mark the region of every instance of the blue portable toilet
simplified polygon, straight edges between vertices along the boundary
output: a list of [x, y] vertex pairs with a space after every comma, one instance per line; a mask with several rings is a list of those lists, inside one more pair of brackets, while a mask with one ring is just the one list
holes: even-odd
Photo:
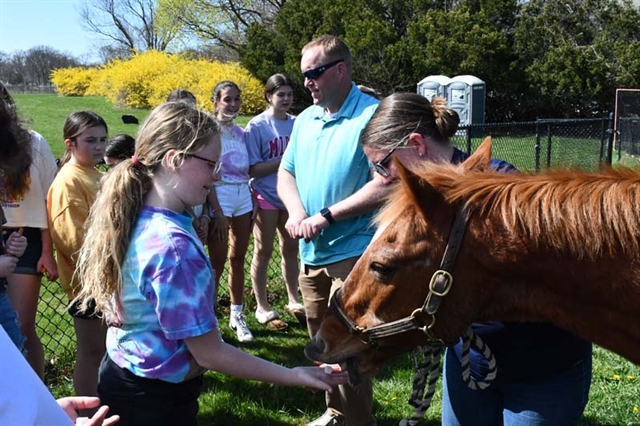
[[448, 77], [443, 75], [434, 75], [426, 77], [417, 84], [417, 93], [425, 97], [431, 102], [435, 96], [440, 97], [447, 99], [446, 92], [447, 94], [447, 87], [452, 79]]
[[460, 118], [460, 126], [464, 126], [472, 124], [484, 124], [486, 87], [486, 83], [482, 80], [474, 76], [468, 75], [460, 75], [452, 78], [447, 89], [447, 100], [448, 106], [459, 114]]

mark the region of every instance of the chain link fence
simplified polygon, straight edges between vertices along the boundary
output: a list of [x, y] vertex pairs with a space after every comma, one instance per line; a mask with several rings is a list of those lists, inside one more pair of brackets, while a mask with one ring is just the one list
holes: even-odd
[[[43, 278], [36, 321], [36, 327], [44, 348], [47, 368], [57, 365], [61, 359], [73, 359], [72, 355], [75, 356], [76, 341], [72, 318], [66, 311], [68, 304], [68, 298], [57, 281], [49, 282]], [[281, 270], [281, 258], [277, 235], [274, 244], [274, 250], [269, 264], [267, 273], [269, 301], [273, 302], [275, 298], [286, 300], [286, 292], [285, 285]], [[245, 312], [249, 313], [255, 311], [255, 300], [252, 295], [251, 288], [251, 282], [249, 274], [253, 253], [253, 238], [251, 238], [245, 260]], [[218, 298], [220, 308], [224, 310], [228, 305], [228, 261], [221, 277]]]
[[[607, 118], [587, 119], [542, 119], [530, 122], [499, 123], [465, 126], [460, 128], [453, 140], [453, 144], [464, 151], [471, 153], [477, 148], [486, 136], [492, 136], [492, 156], [507, 161], [523, 171], [537, 171], [551, 167], [572, 167], [594, 171], [603, 164], [611, 164], [613, 148], [613, 116]], [[618, 146], [618, 159], [621, 155], [621, 146]]]
[[[576, 167], [589, 170], [596, 170], [602, 163], [610, 164], [612, 156], [612, 118], [569, 120], [540, 120], [533, 122], [505, 123], [465, 126], [461, 128], [453, 141], [454, 145], [467, 152], [473, 152], [487, 135], [492, 136], [493, 146], [493, 157], [500, 158], [511, 163], [523, 171], [539, 171], [548, 167]], [[43, 282], [37, 320], [37, 328], [45, 349], [48, 366], [55, 365], [61, 357], [67, 359], [75, 353], [75, 335], [71, 318], [66, 312], [67, 298], [57, 282]], [[281, 259], [277, 239], [274, 242], [274, 251], [268, 270], [268, 276], [270, 299], [275, 292], [286, 299], [286, 293], [280, 266]], [[255, 309], [255, 301], [250, 293], [251, 284], [249, 276], [250, 266], [253, 253], [253, 243], [251, 240], [245, 261], [246, 313]], [[221, 278], [220, 298], [228, 297], [226, 268]], [[618, 146], [618, 156], [622, 155]]]

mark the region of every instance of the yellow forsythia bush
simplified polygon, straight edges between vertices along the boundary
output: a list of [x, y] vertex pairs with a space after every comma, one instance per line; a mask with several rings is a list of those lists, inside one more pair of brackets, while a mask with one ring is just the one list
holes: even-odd
[[104, 96], [117, 105], [135, 108], [150, 109], [165, 101], [171, 91], [178, 88], [189, 90], [196, 96], [200, 108], [207, 111], [212, 111], [212, 89], [220, 80], [233, 80], [242, 90], [242, 114], [253, 115], [262, 111], [265, 106], [262, 84], [237, 63], [224, 63], [185, 59], [179, 55], [155, 51], [135, 54], [130, 60], [114, 60], [96, 70], [89, 83], [85, 84], [83, 93], [77, 94], [68, 90], [69, 84], [65, 85], [66, 80], [73, 78], [76, 73], [80, 74], [80, 68], [61, 70], [68, 73], [61, 73], [59, 80], [57, 74], [53, 76], [52, 80], [61, 95], [87, 95]]
[[63, 68], [52, 71], [51, 78], [52, 82], [56, 85], [57, 92], [65, 96], [84, 96], [87, 90], [100, 71], [98, 68], [85, 68], [75, 67], [73, 68]]

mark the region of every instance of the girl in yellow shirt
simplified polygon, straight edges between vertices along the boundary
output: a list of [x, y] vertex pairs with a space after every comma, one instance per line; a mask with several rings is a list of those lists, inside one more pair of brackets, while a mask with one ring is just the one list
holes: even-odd
[[[103, 158], [107, 139], [107, 124], [101, 117], [90, 111], [78, 111], [72, 113], [66, 118], [63, 131], [66, 151], [61, 162], [61, 168], [48, 191], [47, 204], [52, 239], [56, 251], [59, 276], [61, 285], [71, 301], [77, 295], [79, 288], [75, 275], [77, 256], [84, 239], [84, 225], [97, 194], [99, 182], [102, 175], [95, 167]], [[105, 350], [106, 326], [97, 311], [81, 313], [73, 303], [67, 310], [73, 318], [77, 341], [76, 362], [73, 377], [74, 387], [76, 395], [97, 396], [97, 387], [98, 369]]]

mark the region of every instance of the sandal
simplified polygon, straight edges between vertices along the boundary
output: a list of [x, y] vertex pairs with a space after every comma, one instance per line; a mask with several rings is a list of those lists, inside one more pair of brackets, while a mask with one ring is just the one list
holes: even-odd
[[259, 311], [261, 310], [256, 310], [255, 315], [256, 318], [259, 323], [265, 325], [270, 328], [277, 331], [282, 331], [288, 328], [288, 324], [285, 322], [279, 319], [279, 315], [277, 311], [272, 310], [265, 312]]
[[283, 331], [287, 329], [289, 325], [285, 322], [279, 319], [274, 319], [266, 323], [266, 326], [271, 329], [277, 331]]
[[306, 311], [303, 305], [299, 303], [290, 303], [285, 306], [285, 310], [291, 315], [296, 318], [296, 319], [302, 326], [307, 327]]

